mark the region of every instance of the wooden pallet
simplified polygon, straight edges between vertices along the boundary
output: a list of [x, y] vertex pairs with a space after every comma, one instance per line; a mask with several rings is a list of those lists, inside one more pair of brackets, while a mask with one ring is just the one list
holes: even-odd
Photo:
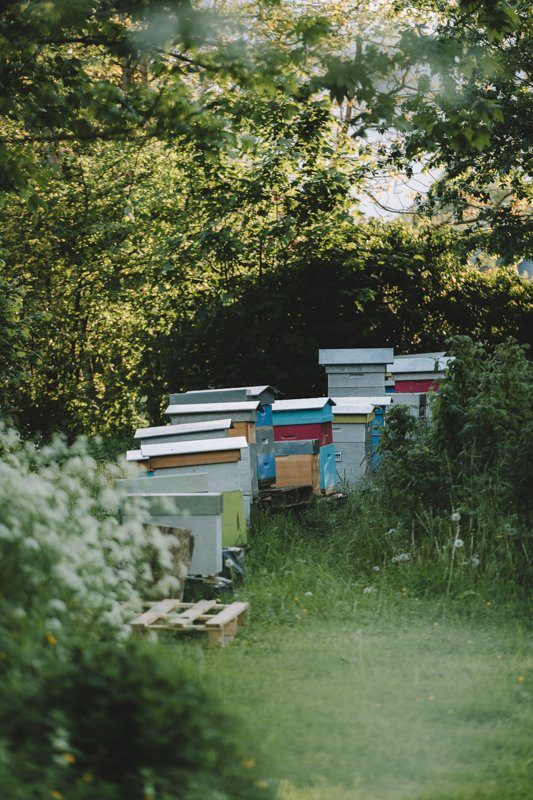
[[310, 485], [279, 487], [275, 486], [267, 490], [261, 491], [259, 497], [261, 505], [265, 508], [272, 510], [297, 507], [310, 502], [313, 496], [313, 488], [311, 484]]
[[185, 603], [175, 599], [166, 599], [149, 605], [148, 609], [133, 620], [131, 624], [135, 631], [140, 633], [150, 630], [160, 631], [189, 632], [194, 631], [207, 632], [209, 646], [223, 646], [234, 638], [239, 627], [245, 623], [249, 609], [249, 603], [235, 602], [226, 605], [214, 600], [204, 600], [194, 603]]

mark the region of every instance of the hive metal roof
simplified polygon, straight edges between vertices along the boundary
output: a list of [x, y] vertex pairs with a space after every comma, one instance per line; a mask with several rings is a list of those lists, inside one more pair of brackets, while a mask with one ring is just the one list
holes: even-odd
[[279, 390], [269, 385], [261, 385], [259, 386], [251, 386], [231, 387], [214, 389], [200, 390], [189, 390], [184, 394], [200, 394], [205, 391], [214, 392], [221, 392], [219, 393], [234, 391], [245, 391], [249, 397], [254, 398], [267, 391], [277, 394], [282, 394]]
[[209, 420], [191, 423], [169, 425], [137, 429], [134, 438], [137, 439], [148, 439], [146, 438], [186, 434], [207, 431], [225, 430], [234, 427], [232, 420], [228, 418], [229, 419]]
[[319, 349], [319, 365], [353, 365], [376, 364], [386, 364], [391, 362], [394, 358], [394, 348], [358, 348], [354, 349]]
[[147, 460], [147, 457], [143, 455], [140, 449], [138, 450], [128, 450], [126, 454], [126, 460], [129, 462], [134, 462]]
[[145, 444], [141, 445], [141, 452], [144, 457], [152, 457], [168, 455], [177, 455], [243, 449], [249, 447], [245, 437], [229, 437], [218, 439], [197, 440], [184, 442], [171, 442], [155, 444]]
[[169, 405], [163, 414], [172, 416], [210, 413], [229, 413], [243, 411], [256, 411], [261, 409], [262, 405], [257, 401], [240, 401], [236, 402], [214, 403], [185, 404], [181, 405]]
[[282, 400], [276, 400], [272, 407], [274, 413], [284, 411], [321, 409], [328, 404], [335, 405], [335, 401], [329, 397], [322, 397], [318, 398], [309, 398]]
[[424, 373], [441, 372], [445, 370], [448, 364], [452, 359], [449, 357], [431, 356], [416, 356], [404, 357], [387, 364], [387, 371], [395, 375], [405, 373]]

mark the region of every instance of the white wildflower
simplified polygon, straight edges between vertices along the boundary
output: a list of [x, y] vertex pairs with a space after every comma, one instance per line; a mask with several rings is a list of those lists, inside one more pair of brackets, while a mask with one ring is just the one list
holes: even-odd
[[363, 589], [363, 594], [369, 594], [375, 592], [375, 587], [371, 586], [369, 586], [364, 588]]
[[380, 567], [377, 565], [376, 565], [372, 567], [372, 569], [374, 572], [378, 572], [380, 571]]
[[470, 560], [470, 564], [475, 567], [477, 567], [481, 564], [481, 560], [477, 554], [472, 556]]
[[309, 598], [313, 596], [313, 593], [310, 591], [306, 591], [308, 592], [305, 592], [304, 596]]
[[67, 606], [65, 602], [58, 598], [53, 598], [47, 603], [50, 609], [59, 613], [63, 613], [67, 610]]
[[461, 521], [461, 516], [459, 512], [456, 511], [451, 514], [451, 521], [456, 523]]
[[461, 548], [464, 546], [464, 542], [462, 539], [458, 538], [457, 537], [454, 541], [453, 546], [456, 548]]
[[412, 558], [410, 553], [402, 553], [400, 554], [391, 558], [392, 563], [399, 563], [408, 561]]

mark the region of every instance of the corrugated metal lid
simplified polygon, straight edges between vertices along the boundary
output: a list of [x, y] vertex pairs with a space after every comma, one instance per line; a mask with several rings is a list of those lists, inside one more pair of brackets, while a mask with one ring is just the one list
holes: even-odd
[[134, 439], [142, 439], [154, 437], [177, 435], [198, 432], [216, 430], [224, 430], [234, 427], [232, 420], [230, 418], [218, 420], [209, 420], [191, 423], [169, 425], [137, 429]]
[[406, 373], [429, 372], [441, 372], [445, 370], [448, 364], [452, 359], [448, 357], [416, 356], [400, 358], [397, 362], [396, 358], [392, 363], [387, 365], [387, 370], [396, 375]]
[[245, 391], [249, 397], [254, 398], [267, 391], [276, 394], [281, 394], [281, 391], [269, 385], [262, 385], [260, 386], [251, 386], [231, 387], [214, 389], [198, 390], [189, 390], [184, 394], [196, 394], [204, 392], [218, 392], [241, 391]]
[[394, 359], [394, 348], [359, 348], [355, 349], [319, 349], [319, 365], [329, 365], [386, 364], [390, 362]]
[[141, 452], [144, 457], [151, 457], [169, 455], [175, 455], [224, 451], [248, 448], [247, 438], [243, 437], [227, 437], [219, 439], [196, 440], [184, 442], [171, 442], [155, 444], [145, 444], [141, 445]]
[[147, 460], [147, 456], [143, 456], [141, 450], [127, 450], [126, 457], [127, 461], [131, 462], [142, 461]]
[[274, 413], [279, 412], [297, 410], [302, 410], [323, 409], [327, 404], [335, 405], [335, 401], [328, 397], [323, 397], [319, 398], [307, 398], [287, 400], [276, 400], [272, 406]]
[[254, 401], [241, 401], [237, 402], [213, 403], [174, 405], [169, 405], [163, 414], [173, 416], [191, 414], [213, 413], [247, 411], [256, 411], [262, 408], [261, 403]]
[[394, 362], [401, 360], [413, 358], [444, 358], [446, 355], [445, 351], [441, 351], [437, 352], [433, 352], [417, 354], [412, 354], [394, 355]]

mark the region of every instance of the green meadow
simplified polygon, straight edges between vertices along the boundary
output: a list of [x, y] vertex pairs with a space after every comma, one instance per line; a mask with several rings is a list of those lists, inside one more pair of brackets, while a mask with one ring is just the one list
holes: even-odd
[[350, 608], [323, 620], [303, 610], [299, 622], [254, 622], [253, 615], [248, 629], [224, 650], [206, 650], [200, 645], [186, 645], [187, 657], [221, 697], [224, 708], [239, 721], [243, 741], [249, 743], [245, 764], [255, 771], [258, 781], [276, 785], [282, 800], [409, 800], [526, 799], [531, 775], [531, 747], [533, 663], [530, 634], [515, 612], [482, 601], [475, 614], [410, 597], [384, 598], [377, 595], [363, 596]]

